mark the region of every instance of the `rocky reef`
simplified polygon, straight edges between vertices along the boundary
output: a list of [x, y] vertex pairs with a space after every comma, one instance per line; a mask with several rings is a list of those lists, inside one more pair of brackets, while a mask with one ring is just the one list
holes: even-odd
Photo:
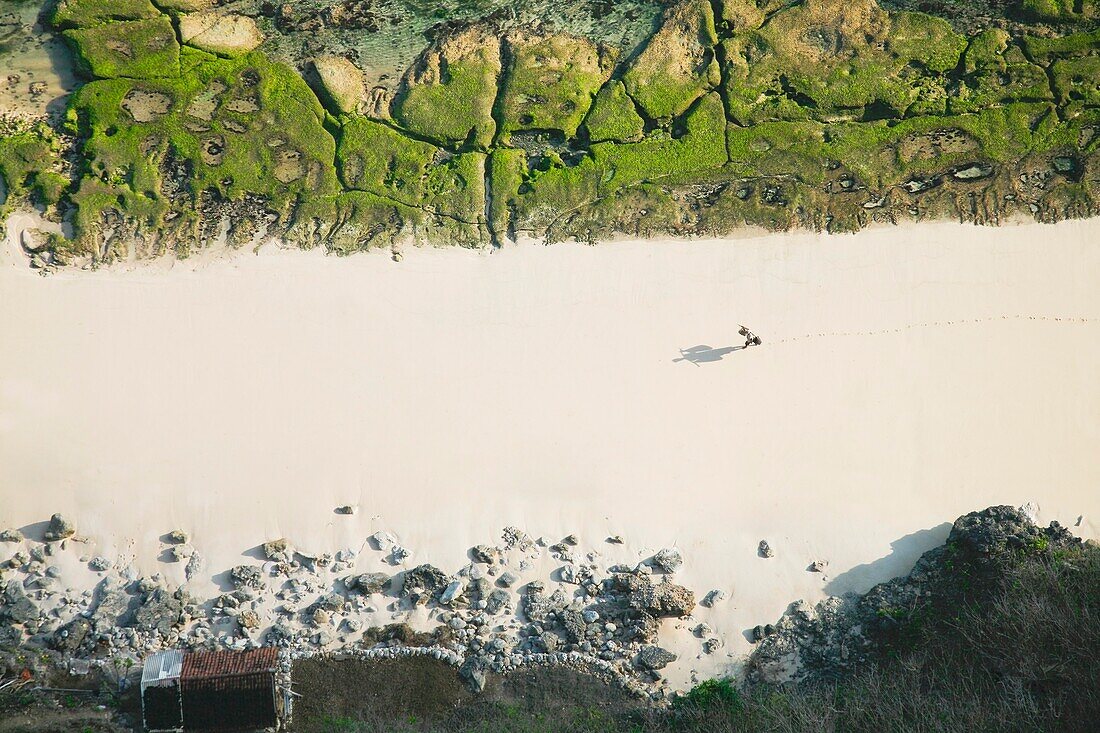
[[[1020, 1], [1014, 4], [921, 3], [922, 13], [872, 0], [677, 0], [660, 9], [645, 2], [619, 8], [622, 38], [600, 31], [595, 9], [486, 7], [481, 15], [461, 3], [426, 25], [424, 12], [402, 17], [383, 2], [218, 3], [126, 1], [61, 0], [43, 20], [67, 41], [85, 81], [68, 100], [65, 115], [49, 119], [6, 118], [0, 130], [0, 173], [7, 191], [4, 209], [31, 202], [68, 225], [67, 232], [28, 244], [37, 265], [94, 264], [130, 257], [184, 256], [223, 238], [236, 247], [271, 238], [339, 253], [422, 242], [484, 247], [522, 238], [597, 240], [617, 236], [718, 236], [744, 226], [849, 231], [874, 223], [949, 218], [992, 225], [1020, 217], [1049, 221], [1096, 214], [1100, 136], [1100, 37], [1096, 4]], [[396, 28], [428, 41], [411, 59], [363, 56], [371, 37]], [[565, 26], [554, 13], [588, 18]]]
[[756, 627], [753, 633], [759, 643], [747, 668], [749, 680], [754, 683], [777, 684], [842, 678], [875, 662], [926, 616], [947, 618], [988, 589], [1001, 573], [1001, 568], [1017, 556], [1050, 555], [1055, 557], [1081, 545], [1082, 540], [1054, 521], [1047, 527], [1037, 526], [1025, 511], [1009, 506], [995, 506], [957, 518], [945, 543], [923, 554], [909, 574], [874, 586], [867, 594], [828, 598], [813, 606], [803, 601], [795, 602], [778, 622]]

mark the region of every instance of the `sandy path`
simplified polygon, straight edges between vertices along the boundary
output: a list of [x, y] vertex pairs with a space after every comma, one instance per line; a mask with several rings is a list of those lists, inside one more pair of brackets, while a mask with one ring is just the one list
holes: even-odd
[[[493, 540], [507, 523], [555, 540], [572, 531], [612, 561], [642, 557], [664, 545], [678, 545], [688, 561], [679, 579], [700, 592], [723, 587], [732, 600], [696, 615], [725, 634], [732, 655], [748, 649], [741, 630], [774, 619], [792, 599], [863, 588], [907, 569], [919, 552], [941, 541], [955, 515], [996, 503], [1037, 503], [1043, 520], [1058, 519], [1086, 537], [1100, 533], [1100, 290], [1100, 220], [987, 230], [944, 224], [829, 238], [803, 234], [724, 242], [525, 246], [490, 255], [454, 250], [413, 250], [398, 264], [377, 253], [336, 260], [313, 253], [271, 252], [215, 262], [38, 277], [6, 250], [0, 269], [0, 526], [22, 526], [63, 510], [107, 552], [132, 553], [143, 567], [178, 577], [181, 569], [156, 562], [159, 534], [183, 526], [216, 571], [239, 562], [243, 551], [278, 535], [323, 551], [360, 543], [375, 528], [391, 529], [414, 552], [410, 563], [431, 562], [453, 572], [473, 543]], [[697, 365], [678, 360], [680, 348], [736, 346], [738, 322], [756, 328], [766, 345]], [[695, 660], [698, 644], [675, 675], [719, 669], [730, 657]], [[815, 558], [830, 561], [828, 582], [805, 568]], [[765, 537], [777, 551], [772, 560], [758, 559], [754, 548]], [[353, 518], [332, 514], [345, 502], [363, 507]], [[608, 533], [627, 537], [623, 548], [602, 543]]]

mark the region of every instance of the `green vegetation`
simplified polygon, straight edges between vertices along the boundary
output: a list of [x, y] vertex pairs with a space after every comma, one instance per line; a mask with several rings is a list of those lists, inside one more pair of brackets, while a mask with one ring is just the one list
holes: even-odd
[[417, 135], [432, 139], [443, 145], [456, 146], [469, 141], [483, 148], [490, 146], [495, 130], [492, 112], [497, 92], [497, 78], [501, 72], [499, 39], [468, 32], [445, 39], [439, 47], [426, 53], [406, 78], [392, 109], [394, 120]]
[[1020, 0], [1020, 5], [1025, 16], [1038, 20], [1049, 21], [1078, 21], [1097, 18], [1100, 14], [1100, 4], [1095, 0]]
[[60, 0], [50, 18], [52, 24], [59, 29], [86, 28], [112, 21], [152, 19], [161, 17], [160, 11], [148, 0], [110, 0], [106, 3], [102, 0]]
[[70, 41], [79, 63], [86, 73], [97, 78], [127, 78], [144, 79], [178, 77], [180, 72], [180, 46], [170, 20], [163, 15], [154, 19], [116, 22], [65, 31], [64, 35]]
[[584, 124], [587, 136], [591, 142], [629, 142], [636, 141], [642, 137], [646, 123], [638, 113], [622, 82], [616, 79], [603, 87], [597, 95]]
[[[7, 201], [15, 201], [28, 196], [37, 203], [51, 207], [59, 202], [68, 184], [67, 180], [52, 169], [55, 163], [58, 146], [55, 136], [48, 126], [42, 122], [24, 129], [17, 130], [6, 136], [0, 136], [0, 178], [5, 186]], [[6, 203], [0, 198], [0, 216], [5, 213]]]
[[[1100, 668], [1094, 652], [1100, 645], [1100, 547], [1081, 545], [1052, 550], [1036, 542], [1034, 550], [1001, 552], [987, 569], [956, 556], [954, 565], [908, 607], [884, 607], [882, 628], [891, 630], [876, 637], [871, 659], [854, 670], [789, 686], [756, 685], [740, 689], [728, 680], [705, 680], [662, 710], [633, 703], [613, 687], [577, 676], [564, 681], [556, 671], [537, 671], [510, 684], [506, 676], [499, 692], [480, 700], [457, 688], [458, 675], [439, 666], [430, 672], [407, 665], [374, 669], [375, 683], [365, 695], [354, 670], [334, 669], [324, 679], [310, 682], [295, 722], [304, 733], [364, 733], [381, 729], [391, 733], [803, 733], [880, 733], [884, 731], [946, 733], [1018, 731], [1091, 732], [1100, 714]], [[433, 686], [407, 695], [408, 686], [430, 682]], [[306, 676], [296, 667], [296, 680]]]
[[[624, 61], [587, 38], [514, 30], [503, 39], [486, 24], [441, 30], [388, 96], [374, 95], [369, 116], [329, 116], [296, 71], [259, 51], [228, 60], [180, 44], [168, 14], [192, 2], [63, 0], [52, 15], [91, 80], [70, 97], [66, 129], [76, 137], [71, 178], [52, 133], [37, 141], [13, 130], [0, 133], [0, 167], [12, 205], [30, 199], [69, 215], [77, 238], [65, 247], [97, 261], [127, 252], [126, 233], [144, 229], [149, 250], [186, 253], [193, 242], [211, 238], [221, 217], [231, 220], [230, 241], [242, 245], [263, 228], [301, 244], [344, 252], [390, 244], [402, 237], [477, 246], [519, 234], [590, 241], [616, 234], [722, 234], [746, 223], [778, 229], [798, 226], [849, 232], [876, 220], [933, 216], [992, 222], [1023, 212], [1045, 220], [1089, 214], [1100, 207], [1094, 171], [1100, 139], [1100, 32], [1074, 21], [1079, 34], [1022, 36], [993, 28], [967, 38], [937, 16], [884, 10], [872, 0], [677, 0], [667, 4], [655, 33]], [[1025, 167], [1046, 177], [1038, 189], [1019, 176]], [[1083, 18], [1095, 3], [1065, 4]]]
[[573, 137], [592, 104], [593, 98], [610, 73], [610, 68], [605, 68], [595, 44], [586, 39], [564, 35], [536, 37], [517, 33], [506, 41], [512, 62], [505, 74], [500, 103], [501, 135], [523, 130], [559, 130], [568, 138]]
[[665, 119], [680, 115], [703, 93], [718, 86], [721, 80], [720, 68], [714, 54], [717, 37], [712, 7], [709, 0], [682, 0], [669, 6], [662, 25], [623, 75], [622, 80], [628, 92], [650, 118]]

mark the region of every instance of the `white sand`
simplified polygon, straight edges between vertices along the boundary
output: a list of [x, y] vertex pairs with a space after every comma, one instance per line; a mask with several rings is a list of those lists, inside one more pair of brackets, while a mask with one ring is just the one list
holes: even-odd
[[[378, 253], [336, 260], [316, 253], [273, 251], [202, 263], [160, 263], [122, 270], [34, 275], [9, 245], [0, 264], [0, 528], [41, 521], [57, 510], [72, 516], [101, 552], [133, 555], [141, 568], [181, 580], [182, 568], [158, 562], [160, 535], [179, 526], [191, 532], [212, 573], [243, 561], [242, 552], [278, 535], [321, 551], [359, 545], [376, 528], [391, 530], [422, 561], [456, 571], [471, 544], [495, 540], [508, 523], [555, 540], [574, 531], [611, 561], [638, 559], [667, 544], [681, 547], [688, 562], [677, 578], [700, 593], [722, 587], [732, 599], [695, 615], [724, 634], [729, 652], [698, 660], [698, 641], [678, 640], [674, 682], [686, 685], [688, 670], [717, 673], [748, 649], [742, 630], [777, 618], [789, 601], [867, 587], [908, 569], [920, 552], [942, 541], [954, 516], [992, 504], [1035, 502], [1044, 521], [1059, 520], [1087, 538], [1100, 533], [1100, 220], [986, 230], [948, 224], [876, 230], [841, 238], [802, 234], [742, 240], [517, 247], [490, 255], [458, 250], [411, 250], [399, 264]], [[697, 366], [676, 360], [682, 347], [736, 345], [739, 321], [757, 329], [765, 345]], [[815, 559], [829, 560], [829, 581], [805, 569]], [[777, 557], [758, 559], [755, 545], [766, 537]], [[335, 516], [334, 506], [360, 504], [355, 517]], [[627, 537], [622, 548], [602, 543], [609, 533]]]

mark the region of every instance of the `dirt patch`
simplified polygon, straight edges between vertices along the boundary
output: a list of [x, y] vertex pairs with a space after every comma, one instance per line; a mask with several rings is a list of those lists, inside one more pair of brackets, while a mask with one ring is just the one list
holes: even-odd
[[978, 150], [980, 146], [977, 140], [960, 129], [945, 129], [923, 134], [906, 137], [899, 143], [898, 152], [903, 161], [921, 160], [931, 160], [944, 156]]
[[127, 93], [121, 103], [122, 108], [129, 113], [134, 120], [139, 123], [150, 122], [168, 113], [171, 107], [172, 98], [163, 93], [134, 89]]

